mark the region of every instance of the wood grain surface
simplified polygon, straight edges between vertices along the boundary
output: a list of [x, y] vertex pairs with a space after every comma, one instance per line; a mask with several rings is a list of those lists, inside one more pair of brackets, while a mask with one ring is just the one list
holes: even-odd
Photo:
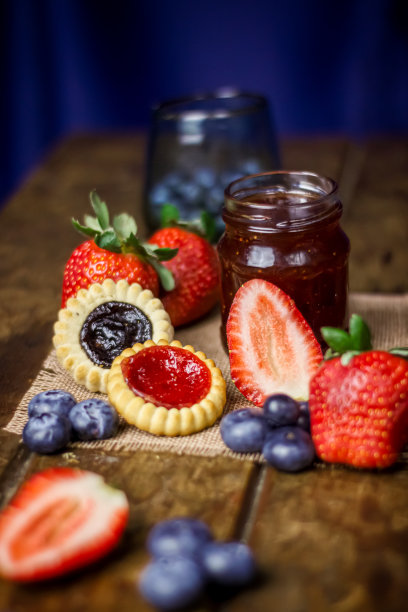
[[[114, 611], [151, 610], [137, 592], [136, 580], [147, 559], [144, 544], [149, 528], [163, 518], [179, 515], [199, 516], [209, 524], [217, 538], [242, 538], [250, 543], [260, 564], [261, 576], [252, 588], [227, 599], [218, 593], [207, 594], [194, 610], [313, 612], [402, 612], [408, 609], [408, 470], [405, 462], [382, 474], [365, 473], [339, 468], [324, 467], [296, 475], [278, 473], [272, 469], [226, 458], [211, 459], [148, 453], [105, 453], [80, 449], [46, 458], [29, 453], [17, 436], [0, 430], [0, 491], [5, 504], [29, 474], [50, 465], [73, 465], [96, 471], [127, 493], [131, 504], [131, 517], [124, 542], [110, 557], [79, 573], [45, 585], [19, 586], [0, 580], [0, 612]], [[132, 211], [138, 218], [143, 235], [146, 231], [141, 212], [146, 140], [143, 134], [78, 135], [62, 142], [22, 186], [1, 213], [2, 240], [0, 244], [0, 426], [5, 425], [51, 347], [51, 330], [59, 306], [63, 266], [73, 248], [82, 240], [70, 227], [70, 217], [81, 218], [88, 209], [88, 192], [95, 187], [113, 212]], [[408, 141], [382, 139], [356, 144], [344, 140], [310, 139], [283, 142], [283, 162], [286, 169], [306, 169], [331, 176], [339, 182], [344, 208], [343, 227], [351, 239], [350, 286], [352, 291], [399, 293], [408, 291], [407, 261], [408, 225]]]

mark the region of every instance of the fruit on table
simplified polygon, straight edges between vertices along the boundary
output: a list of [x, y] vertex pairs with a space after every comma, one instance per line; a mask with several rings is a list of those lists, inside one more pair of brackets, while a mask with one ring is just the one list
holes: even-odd
[[263, 405], [263, 413], [270, 424], [275, 427], [295, 424], [300, 416], [300, 404], [290, 396], [283, 394], [274, 394], [267, 397]]
[[64, 308], [68, 299], [76, 295], [80, 288], [86, 289], [92, 284], [101, 283], [108, 278], [115, 280], [126, 279], [130, 284], [139, 283], [143, 288], [151, 290], [153, 294], [157, 296], [159, 291], [159, 280], [168, 291], [174, 286], [174, 281], [170, 272], [162, 266], [161, 262], [174, 256], [176, 251], [167, 248], [161, 249], [143, 243], [136, 237], [137, 231], [137, 225], [133, 218], [125, 213], [115, 216], [110, 224], [109, 213], [106, 205], [99, 197], [94, 190], [90, 195], [91, 204], [96, 216], [85, 215], [84, 225], [73, 219], [73, 225], [78, 231], [90, 238], [75, 249], [68, 260], [64, 269], [61, 307]]
[[253, 279], [243, 284], [234, 297], [226, 327], [230, 361], [231, 377], [240, 392], [249, 400], [258, 406], [262, 406], [267, 396], [276, 393], [284, 393], [298, 400], [307, 400], [309, 392], [309, 382], [322, 360], [322, 352], [320, 346], [311, 329], [295, 305], [294, 301], [277, 286], [261, 279]]
[[263, 455], [268, 464], [281, 471], [292, 472], [297, 472], [311, 466], [315, 458], [315, 450], [311, 436], [303, 429], [297, 426], [283, 426], [275, 428], [269, 432], [262, 450]]
[[29, 418], [23, 430], [23, 441], [30, 450], [43, 454], [53, 453], [66, 447], [71, 439], [88, 440], [104, 439], [112, 436], [117, 432], [119, 418], [116, 411], [110, 404], [98, 398], [88, 399], [78, 403], [71, 394], [61, 389], [44, 391], [33, 397], [28, 406]]
[[220, 425], [220, 434], [225, 444], [232, 450], [236, 452], [261, 452], [267, 434], [270, 428], [266, 419], [262, 412], [258, 410], [246, 408], [227, 413], [223, 418]]
[[64, 467], [58, 467], [45, 470], [34, 475], [21, 487], [12, 501], [0, 514], [0, 574], [9, 579], [16, 581], [34, 581], [52, 578], [84, 566], [104, 556], [116, 545], [126, 525], [129, 512], [128, 502], [124, 493], [105, 484], [100, 475], [87, 471]]
[[298, 418], [296, 422], [297, 425], [309, 433], [310, 433], [310, 422], [309, 401], [299, 402], [299, 407], [300, 413]]
[[172, 341], [174, 332], [168, 313], [164, 310], [162, 302], [153, 296], [152, 292], [137, 283], [129, 284], [124, 278], [116, 282], [111, 279], [106, 279], [100, 284], [92, 284], [86, 289], [80, 289], [75, 298], [70, 298], [65, 307], [58, 312], [58, 320], [54, 326], [53, 342], [57, 357], [61, 364], [73, 377], [78, 384], [85, 386], [88, 390], [106, 393], [106, 386], [109, 369], [115, 357], [122, 353], [124, 349], [136, 343], [151, 339], [158, 341], [162, 339]]
[[168, 342], [163, 339], [157, 343], [149, 340], [142, 344], [138, 343], [128, 349], [115, 359], [108, 374], [107, 389], [110, 402], [127, 422], [153, 434], [171, 436], [192, 434], [212, 425], [221, 414], [226, 400], [226, 384], [221, 372], [205, 354], [188, 345], [183, 347], [179, 341]]
[[352, 315], [349, 326], [349, 332], [332, 328], [323, 328], [322, 333], [329, 346], [328, 357], [311, 380], [309, 404], [312, 436], [318, 456], [326, 462], [348, 464], [358, 468], [385, 468], [395, 463], [402, 448], [408, 440], [408, 362], [397, 353], [406, 354], [406, 350], [385, 351], [372, 349], [369, 329], [360, 316]]
[[187, 517], [181, 517], [164, 521], [154, 526], [147, 539], [147, 547], [153, 558], [143, 571], [139, 580], [139, 587], [142, 594], [152, 605], [164, 610], [172, 610], [181, 608], [193, 603], [199, 598], [207, 584], [212, 582], [229, 587], [244, 587], [255, 577], [256, 567], [252, 553], [246, 545], [238, 542], [215, 542], [208, 526], [200, 520]]
[[217, 255], [213, 246], [202, 236], [178, 227], [166, 227], [155, 232], [149, 241], [161, 248], [178, 249], [177, 255], [162, 264], [173, 274], [175, 285], [174, 289], [162, 291], [160, 295], [166, 311], [169, 313], [172, 324], [176, 327], [192, 322], [207, 313], [219, 301], [219, 268]]
[[91, 398], [78, 403], [71, 410], [69, 416], [73, 431], [78, 439], [83, 440], [91, 440], [108, 438], [114, 435], [117, 431], [119, 419], [117, 413], [113, 407], [107, 402], [97, 398]]
[[220, 434], [225, 444], [233, 451], [246, 453], [255, 452], [261, 452], [267, 463], [278, 470], [293, 472], [302, 470], [312, 465], [315, 457], [315, 452], [313, 442], [308, 430], [309, 421], [308, 414], [308, 402], [299, 402], [284, 394], [280, 393], [266, 397], [262, 411], [255, 409], [243, 409], [231, 412], [223, 417], [220, 427]]
[[71, 394], [64, 390], [58, 389], [53, 389], [41, 392], [35, 395], [30, 401], [27, 408], [29, 417], [50, 412], [67, 417], [72, 407], [76, 404], [76, 400]]
[[140, 591], [144, 598], [160, 610], [173, 610], [183, 608], [193, 603], [201, 594], [205, 585], [205, 574], [203, 569], [200, 564], [188, 557], [163, 557], [152, 561], [145, 567], [140, 577], [139, 584]]
[[253, 579], [256, 573], [256, 566], [254, 557], [252, 551], [246, 544], [239, 542], [211, 542], [204, 547], [202, 551], [201, 563], [204, 568], [208, 579], [217, 583], [227, 586], [237, 586], [241, 587], [250, 583]]
[[211, 541], [213, 537], [210, 530], [206, 524], [199, 520], [188, 517], [181, 517], [163, 521], [155, 525], [150, 532], [147, 541], [147, 548], [151, 555], [157, 558], [161, 557], [184, 556], [198, 558], [204, 545]]
[[23, 441], [29, 449], [35, 452], [43, 454], [51, 454], [67, 446], [71, 437], [71, 425], [69, 419], [65, 416], [51, 412], [43, 412], [45, 413], [32, 415], [28, 420], [23, 430], [22, 437]]

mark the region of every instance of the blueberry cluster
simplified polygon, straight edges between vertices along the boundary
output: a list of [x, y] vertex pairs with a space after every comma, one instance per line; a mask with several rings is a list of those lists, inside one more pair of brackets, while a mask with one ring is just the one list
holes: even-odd
[[188, 518], [177, 518], [158, 523], [150, 532], [147, 542], [147, 548], [153, 558], [140, 575], [139, 588], [144, 598], [154, 606], [162, 610], [172, 610], [185, 607], [196, 601], [208, 583], [212, 583], [233, 588], [243, 587], [254, 579], [256, 572], [256, 565], [251, 551], [247, 545], [239, 542], [214, 542], [211, 532], [206, 524], [196, 519]]
[[313, 463], [315, 456], [314, 446], [310, 433], [310, 420], [308, 402], [299, 402], [284, 394], [275, 394], [266, 398], [262, 411], [248, 408], [229, 413], [221, 420], [220, 431], [224, 443], [235, 452], [245, 453], [252, 452], [261, 452], [268, 464], [279, 470], [290, 472], [296, 472], [308, 467]]
[[248, 159], [241, 162], [237, 167], [219, 172], [214, 168], [207, 166], [196, 167], [190, 171], [172, 171], [163, 176], [160, 181], [156, 182], [149, 191], [148, 198], [152, 215], [155, 219], [160, 219], [160, 210], [163, 204], [170, 203], [176, 206], [180, 212], [180, 216], [185, 220], [192, 220], [198, 218], [201, 212], [205, 210], [215, 217], [218, 234], [222, 233], [224, 226], [221, 216], [221, 210], [224, 199], [224, 189], [233, 181], [245, 175], [257, 173], [263, 171], [260, 162], [256, 159]]
[[28, 406], [28, 414], [29, 418], [23, 430], [23, 442], [33, 451], [38, 453], [47, 454], [58, 451], [65, 447], [71, 439], [88, 440], [103, 439], [113, 436], [116, 432], [118, 425], [118, 416], [115, 410], [110, 404], [100, 399], [88, 399], [78, 403], [70, 393], [60, 389], [44, 391], [33, 397]]

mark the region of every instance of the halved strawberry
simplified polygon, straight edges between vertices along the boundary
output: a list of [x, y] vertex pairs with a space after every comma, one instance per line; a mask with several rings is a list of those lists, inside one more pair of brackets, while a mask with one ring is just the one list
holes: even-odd
[[46, 579], [63, 574], [99, 559], [114, 547], [121, 535], [127, 522], [129, 510], [128, 502], [124, 493], [105, 484], [101, 476], [88, 471], [64, 467], [46, 469], [34, 475], [23, 485], [9, 505], [0, 513], [0, 573], [6, 578], [17, 581], [30, 581]]
[[277, 286], [262, 279], [254, 279], [247, 282], [238, 290], [233, 301], [227, 323], [227, 337], [232, 381], [246, 398], [258, 406], [262, 406], [267, 396], [276, 393], [284, 393], [298, 399], [307, 400], [309, 382], [322, 359], [321, 348], [310, 327], [296, 307], [294, 301]]

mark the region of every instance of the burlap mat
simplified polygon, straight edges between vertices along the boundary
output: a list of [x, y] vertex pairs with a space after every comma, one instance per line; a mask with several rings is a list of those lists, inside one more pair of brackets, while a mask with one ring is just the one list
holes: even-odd
[[[193, 435], [176, 438], [158, 437], [142, 431], [122, 421], [117, 435], [111, 439], [100, 441], [73, 443], [82, 447], [112, 451], [116, 450], [166, 452], [214, 457], [222, 455], [260, 462], [262, 458], [258, 455], [240, 455], [232, 452], [224, 445], [219, 432], [219, 423], [208, 429]], [[355, 294], [350, 297], [350, 313], [354, 312], [362, 315], [371, 328], [374, 347], [386, 349], [395, 346], [408, 346], [408, 294], [399, 296], [359, 294]], [[184, 344], [190, 344], [197, 350], [203, 350], [208, 357], [212, 358], [221, 370], [227, 382], [227, 403], [223, 414], [232, 410], [249, 406], [248, 401], [238, 392], [230, 378], [228, 357], [223, 345], [220, 329], [220, 313], [215, 310], [200, 322], [180, 330], [176, 330], [176, 338]], [[20, 434], [27, 420], [27, 406], [30, 400], [36, 393], [49, 389], [61, 388], [70, 392], [79, 401], [97, 395], [89, 392], [75, 383], [67, 372], [61, 368], [55, 356], [55, 352], [51, 351], [30, 388], [26, 393], [5, 430]]]

